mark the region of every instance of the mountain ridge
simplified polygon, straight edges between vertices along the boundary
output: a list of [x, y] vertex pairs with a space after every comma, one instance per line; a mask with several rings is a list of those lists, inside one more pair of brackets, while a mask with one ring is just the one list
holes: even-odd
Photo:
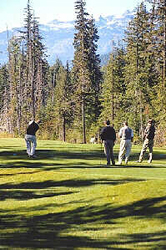
[[[57, 58], [58, 58], [65, 64], [67, 60], [72, 61], [74, 55], [74, 51], [73, 42], [75, 29], [74, 27], [75, 21], [60, 21], [56, 19], [46, 24], [40, 24], [39, 26], [40, 32], [43, 38], [43, 42], [46, 47], [46, 53], [49, 57], [47, 59], [50, 65], [54, 64]], [[124, 36], [124, 32], [129, 22], [134, 16], [134, 12], [127, 10], [126, 12], [119, 16], [112, 15], [104, 17], [99, 15], [98, 19], [95, 19], [95, 23], [98, 30], [99, 39], [98, 42], [98, 52], [101, 56], [110, 53], [112, 49], [112, 43], [117, 44], [122, 40]], [[11, 38], [14, 35], [18, 36], [19, 34], [18, 30], [24, 29], [22, 28], [13, 28], [7, 32], [7, 31], [0, 32], [0, 64], [6, 63], [8, 59], [8, 55], [7, 48], [8, 41], [7, 37]]]

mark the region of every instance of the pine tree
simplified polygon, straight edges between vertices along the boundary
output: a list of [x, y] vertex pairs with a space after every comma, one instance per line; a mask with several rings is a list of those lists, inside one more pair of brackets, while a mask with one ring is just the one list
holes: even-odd
[[8, 118], [10, 122], [10, 132], [13, 133], [20, 134], [21, 124], [21, 109], [22, 103], [20, 102], [22, 89], [22, 80], [20, 76], [21, 55], [20, 46], [20, 39], [14, 37], [10, 40], [9, 45], [9, 49], [10, 53], [9, 62], [8, 69], [9, 67], [9, 77], [10, 81], [9, 96], [9, 103]]
[[101, 66], [100, 64], [101, 62], [99, 54], [97, 54], [97, 43], [99, 38], [98, 33], [98, 31], [95, 25], [95, 21], [92, 16], [88, 21], [88, 25], [89, 31], [88, 29], [89, 35], [89, 67], [90, 73], [91, 87], [91, 91], [92, 95], [90, 96], [89, 97], [89, 106], [88, 104], [89, 109], [88, 114], [89, 112], [89, 120], [91, 124], [96, 123], [99, 117], [101, 110], [100, 96], [101, 94], [101, 87], [102, 77]]
[[10, 88], [9, 83], [9, 78], [8, 69], [7, 65], [5, 65], [0, 68], [0, 117], [1, 125], [4, 129], [4, 130], [8, 131], [9, 129], [9, 118], [8, 120], [9, 104], [10, 101], [9, 96], [9, 92]]
[[111, 119], [111, 123], [117, 127], [119, 127], [119, 126], [123, 120], [125, 115], [124, 111], [126, 102], [125, 101], [126, 88], [124, 82], [124, 77], [125, 57], [125, 53], [123, 48], [114, 48], [114, 49], [110, 56], [110, 59], [107, 66], [105, 68], [104, 80], [102, 88], [102, 94], [101, 98], [102, 104], [102, 111], [100, 119], [101, 120]]
[[47, 72], [46, 73], [47, 63], [45, 59], [46, 55], [45, 54], [45, 48], [42, 43], [42, 38], [39, 31], [39, 25], [36, 18], [33, 16], [32, 11], [30, 4], [30, 1], [28, 0], [27, 8], [25, 10], [26, 17], [25, 20], [25, 30], [23, 33], [25, 41], [26, 53], [26, 63], [27, 61], [26, 70], [26, 76], [27, 76], [25, 89], [26, 91], [26, 99], [27, 109], [29, 116], [33, 119], [35, 119], [36, 115], [38, 115], [41, 107], [45, 104], [45, 94], [44, 90], [46, 86], [45, 85], [45, 80]]
[[55, 103], [55, 90], [54, 92], [56, 85], [56, 81], [58, 72], [61, 66], [63, 66], [62, 63], [59, 58], [57, 58], [55, 63], [54, 65], [49, 67], [49, 93], [52, 103]]
[[86, 103], [86, 98], [90, 88], [90, 74], [88, 64], [88, 59], [89, 61], [88, 54], [89, 50], [88, 35], [88, 14], [85, 10], [85, 5], [86, 5], [85, 1], [81, 0], [79, 0], [75, 2], [75, 6], [77, 17], [76, 21], [75, 28], [77, 32], [74, 37], [74, 49], [75, 49], [73, 65], [73, 69], [75, 88], [77, 108], [77, 114], [81, 114], [81, 117], [77, 118], [77, 122], [79, 125], [79, 120], [82, 120], [83, 140], [83, 143], [86, 143], [86, 130], [85, 125]]
[[47, 67], [47, 63], [45, 59], [45, 48], [43, 44], [42, 43], [42, 38], [39, 31], [39, 25], [36, 19], [37, 18], [34, 18], [33, 23], [33, 28], [32, 33], [33, 31], [33, 48], [34, 68], [34, 83], [33, 100], [34, 112], [35, 112], [34, 116], [39, 115], [41, 107], [45, 105], [45, 98], [46, 94], [45, 93], [45, 89], [47, 86], [47, 84], [45, 82], [45, 78], [47, 74], [47, 71], [45, 71]]
[[26, 119], [27, 121], [30, 119], [35, 119], [35, 110], [34, 103], [35, 105], [34, 94], [34, 65], [33, 48], [33, 35], [32, 31], [33, 25], [33, 18], [32, 9], [30, 5], [30, 0], [28, 0], [27, 5], [27, 6], [25, 9], [25, 14], [26, 16], [24, 20], [25, 22], [25, 27], [24, 25], [25, 31], [21, 33], [23, 33], [23, 37], [25, 41], [26, 55], [26, 81], [25, 85], [26, 99], [26, 103], [27, 115]]
[[47, 87], [48, 65], [45, 59], [45, 50], [42, 44], [42, 39], [39, 33], [39, 28], [38, 23], [36, 19], [32, 14], [32, 10], [30, 6], [30, 1], [28, 1], [27, 7], [25, 11], [26, 18], [25, 19], [25, 31], [20, 31], [21, 35], [20, 37], [14, 37], [9, 41], [8, 46], [9, 57], [8, 68], [8, 75], [9, 73], [8, 82], [9, 90], [7, 93], [7, 87], [5, 90], [6, 95], [3, 109], [5, 110], [6, 114], [6, 118], [8, 121], [8, 131], [19, 135], [25, 133], [25, 127], [30, 119], [35, 119], [35, 117], [40, 115], [40, 111], [42, 108], [42, 106], [46, 104]]
[[150, 114], [147, 113], [147, 107], [149, 108], [151, 105], [151, 96], [148, 94], [153, 92], [153, 87], [155, 84], [156, 77], [152, 79], [152, 74], [154, 77], [154, 73], [155, 69], [154, 66], [153, 55], [149, 49], [149, 42], [150, 44], [149, 35], [150, 31], [151, 33], [151, 28], [149, 20], [149, 15], [146, 9], [146, 7], [142, 2], [138, 8], [137, 7], [137, 12], [134, 18], [130, 23], [128, 28], [126, 40], [127, 44], [127, 55], [126, 60], [127, 62], [125, 70], [125, 82], [127, 86], [127, 93], [129, 101], [129, 105], [130, 109], [129, 115], [131, 122], [133, 126], [140, 135], [143, 136], [143, 125], [146, 120]]
[[73, 91], [70, 76], [69, 67], [67, 62], [66, 69], [62, 66], [59, 68], [56, 81], [55, 94], [55, 101], [56, 99], [55, 105], [55, 109], [56, 125], [58, 129], [58, 131], [57, 131], [60, 137], [61, 139], [62, 137], [63, 141], [66, 141], [66, 126], [70, 127], [72, 123], [72, 110], [73, 100], [72, 102]]
[[76, 110], [75, 115], [76, 119], [76, 124], [79, 124], [79, 121], [82, 120], [83, 143], [86, 143], [86, 126], [90, 127], [93, 124], [91, 123], [96, 121], [100, 111], [99, 106], [99, 93], [97, 93], [100, 89], [101, 76], [100, 67], [100, 60], [97, 54], [97, 47], [96, 43], [98, 39], [97, 33], [97, 29], [95, 27], [93, 18], [90, 19], [88, 14], [85, 9], [86, 2], [82, 0], [75, 1], [75, 6], [77, 17], [75, 26], [76, 32], [74, 38], [74, 47], [75, 51], [74, 56], [72, 74], [73, 72], [73, 79], [75, 87], [75, 96]]
[[156, 85], [157, 98], [155, 98], [154, 104], [156, 108], [157, 118], [158, 122], [162, 124], [162, 126], [165, 124], [166, 120], [166, 103], [165, 99], [166, 91], [166, 0], [158, 0], [153, 3], [155, 15], [155, 23], [156, 21], [155, 34], [156, 41], [155, 52], [156, 60], [155, 60], [158, 64], [158, 72], [160, 76], [159, 83], [157, 87]]

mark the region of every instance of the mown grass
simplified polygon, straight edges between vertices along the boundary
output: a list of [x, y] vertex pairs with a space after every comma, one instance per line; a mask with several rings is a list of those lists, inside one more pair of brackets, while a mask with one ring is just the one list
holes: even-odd
[[[38, 141], [37, 153], [38, 159], [31, 159], [27, 157], [25, 149], [25, 143], [23, 139], [4, 138], [6, 139], [0, 139], [0, 249], [76, 249], [80, 250], [85, 249], [110, 249], [117, 250], [121, 249], [140, 250], [162, 250], [166, 249], [166, 149], [158, 148], [154, 148], [154, 161], [150, 164], [147, 163], [147, 159], [141, 164], [135, 162], [138, 158], [140, 147], [133, 146], [129, 164], [121, 166], [108, 167], [104, 166], [106, 161], [100, 145], [92, 145], [70, 144], [53, 141]], [[115, 145], [115, 154], [117, 158], [119, 146]]]

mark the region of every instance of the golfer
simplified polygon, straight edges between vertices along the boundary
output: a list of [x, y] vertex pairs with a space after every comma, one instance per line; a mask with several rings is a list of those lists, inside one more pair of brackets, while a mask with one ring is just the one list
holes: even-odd
[[155, 126], [155, 122], [152, 118], [151, 120], [149, 120], [145, 130], [144, 133], [144, 140], [143, 145], [139, 158], [138, 162], [142, 162], [143, 158], [144, 155], [147, 149], [148, 147], [149, 149], [149, 156], [148, 163], [151, 163], [152, 161], [153, 147], [154, 143], [155, 129], [154, 124]]
[[125, 154], [125, 164], [129, 163], [128, 162], [128, 161], [130, 154], [132, 145], [133, 137], [133, 131], [130, 127], [129, 129], [128, 123], [126, 120], [123, 124], [124, 126], [120, 129], [119, 134], [120, 139], [121, 137], [120, 146], [120, 150], [119, 154], [118, 165], [121, 165], [122, 163], [123, 157]]
[[116, 138], [116, 134], [114, 129], [111, 125], [110, 127], [110, 122], [111, 121], [107, 120], [105, 122], [105, 127], [101, 130], [100, 137], [104, 144], [104, 152], [106, 156], [107, 160], [107, 164], [109, 167], [110, 163], [110, 159], [112, 161], [112, 165], [115, 165], [115, 163], [113, 151], [113, 147], [115, 143]]
[[27, 149], [27, 153], [29, 157], [36, 158], [35, 151], [37, 145], [36, 138], [36, 132], [37, 132], [39, 128], [39, 124], [42, 122], [39, 120], [37, 122], [33, 121], [30, 121], [28, 126], [27, 129], [26, 133], [25, 138]]

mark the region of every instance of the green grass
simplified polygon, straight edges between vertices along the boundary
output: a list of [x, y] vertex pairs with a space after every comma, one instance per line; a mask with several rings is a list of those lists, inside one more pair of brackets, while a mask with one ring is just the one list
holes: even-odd
[[[53, 141], [38, 141], [37, 151], [38, 159], [31, 159], [27, 157], [25, 149], [25, 143], [23, 139], [6, 139], [0, 139], [0, 249], [45, 249], [61, 249], [74, 250], [90, 249], [101, 250], [107, 249], [116, 250], [122, 249], [129, 250], [162, 250], [166, 249], [166, 149], [158, 148], [154, 148], [154, 161], [150, 164], [147, 163], [147, 159], [141, 164], [135, 162], [138, 158], [140, 147], [133, 146], [129, 164], [121, 166], [107, 167], [105, 165], [106, 161], [100, 145], [92, 145], [70, 144]], [[115, 154], [117, 159], [119, 145], [115, 145]]]

